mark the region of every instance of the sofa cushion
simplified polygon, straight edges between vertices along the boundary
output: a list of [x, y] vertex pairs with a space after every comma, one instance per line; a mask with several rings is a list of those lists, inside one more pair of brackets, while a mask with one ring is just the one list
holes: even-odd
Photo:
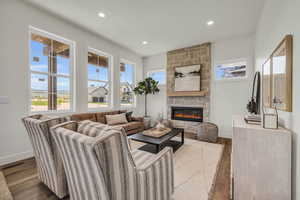
[[70, 116], [70, 119], [73, 121], [81, 121], [88, 120], [96, 122], [97, 121], [96, 114], [94, 113], [81, 113], [79, 114], [75, 114]]
[[123, 124], [128, 123], [128, 122], [126, 118], [126, 113], [121, 113], [123, 114], [110, 115], [106, 115], [106, 120], [108, 125], [112, 125]]
[[100, 112], [95, 114], [96, 116], [96, 121], [100, 123], [107, 124], [106, 117], [104, 116], [109, 115], [121, 114], [120, 113], [120, 111], [111, 111], [109, 112]]
[[125, 129], [125, 131], [128, 131], [141, 128], [142, 126], [143, 128], [143, 123], [135, 121], [131, 122], [129, 122], [125, 124], [120, 124], [115, 126], [117, 127], [121, 127]]

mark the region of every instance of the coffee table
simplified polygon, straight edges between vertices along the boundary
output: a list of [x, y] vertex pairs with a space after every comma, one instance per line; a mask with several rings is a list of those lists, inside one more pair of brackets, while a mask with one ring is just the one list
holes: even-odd
[[[170, 132], [163, 136], [159, 138], [143, 135], [143, 132], [139, 133], [129, 136], [129, 138], [135, 141], [144, 142], [142, 143], [147, 143], [147, 144], [139, 148], [139, 150], [143, 150], [152, 153], [157, 153], [166, 146], [170, 146], [172, 147], [174, 152], [180, 148], [184, 143], [184, 129], [180, 128], [172, 128]], [[181, 142], [173, 140], [170, 140], [174, 137], [180, 134], [181, 132]]]

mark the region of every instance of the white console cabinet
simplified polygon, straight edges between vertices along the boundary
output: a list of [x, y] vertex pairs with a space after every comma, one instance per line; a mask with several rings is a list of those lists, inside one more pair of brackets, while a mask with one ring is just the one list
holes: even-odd
[[282, 128], [275, 130], [261, 128], [261, 125], [253, 125], [247, 124], [241, 116], [234, 116], [233, 119], [232, 160], [232, 171], [233, 181], [232, 188], [233, 200], [291, 200], [291, 141], [292, 133], [286, 129]]

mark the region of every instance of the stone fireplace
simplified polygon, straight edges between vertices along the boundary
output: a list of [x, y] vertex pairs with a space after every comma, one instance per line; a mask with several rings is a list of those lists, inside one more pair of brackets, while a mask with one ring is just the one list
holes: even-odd
[[[168, 52], [167, 57], [167, 107], [168, 119], [171, 120], [173, 127], [184, 128], [186, 132], [196, 133], [198, 124], [209, 120], [210, 108], [210, 91], [211, 69], [211, 43], [206, 43], [204, 44], [175, 50]], [[198, 65], [201, 64], [201, 81], [200, 86], [201, 90], [198, 92], [191, 92], [187, 91], [181, 92], [174, 92], [174, 69], [177, 67], [191, 65]], [[174, 108], [179, 108], [182, 110], [188, 115], [191, 108], [201, 108], [200, 114], [202, 114], [201, 119], [194, 120], [188, 119], [183, 119], [184, 114], [180, 115], [174, 116]]]

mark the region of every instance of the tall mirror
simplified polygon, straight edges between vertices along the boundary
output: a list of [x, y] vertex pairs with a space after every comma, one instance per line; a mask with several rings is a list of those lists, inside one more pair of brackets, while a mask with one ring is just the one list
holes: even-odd
[[291, 112], [292, 108], [291, 109], [292, 93], [292, 78], [291, 80], [292, 74], [292, 40], [291, 36], [287, 36], [280, 44], [274, 52], [272, 58], [272, 75], [273, 73], [272, 80], [272, 107], [275, 107], [280, 110]]
[[280, 43], [268, 60], [264, 63], [263, 68], [263, 106], [266, 107], [276, 108], [280, 110], [288, 112], [292, 112], [292, 35], [287, 35]]

